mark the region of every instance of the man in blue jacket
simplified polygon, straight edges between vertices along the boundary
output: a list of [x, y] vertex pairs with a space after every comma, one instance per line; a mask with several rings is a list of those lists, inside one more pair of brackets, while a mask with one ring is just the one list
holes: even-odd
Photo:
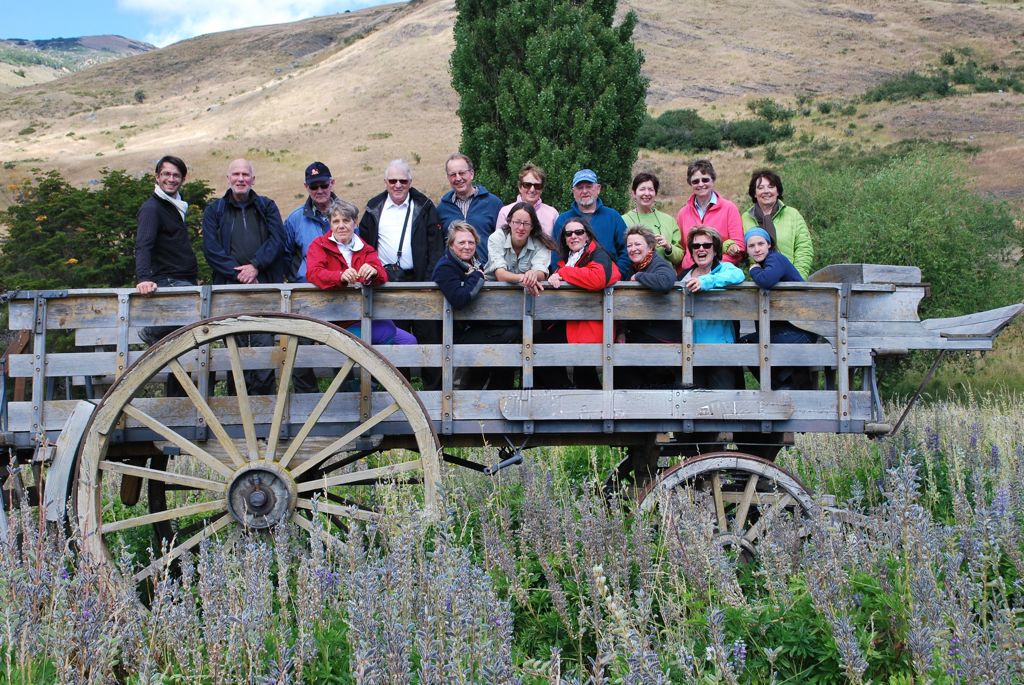
[[438, 203], [437, 210], [442, 222], [443, 234], [447, 237], [448, 228], [455, 221], [467, 221], [476, 229], [480, 237], [476, 253], [477, 259], [484, 265], [487, 261], [487, 240], [495, 229], [497, 216], [504, 204], [499, 197], [489, 192], [484, 186], [473, 183], [475, 172], [472, 162], [469, 157], [461, 153], [453, 153], [448, 159], [445, 166], [447, 177], [452, 189], [443, 196]]
[[[283, 283], [287, 270], [287, 260], [284, 250], [286, 240], [280, 212], [273, 200], [256, 194], [253, 188], [255, 177], [253, 166], [247, 159], [236, 159], [229, 164], [227, 177], [229, 187], [224, 196], [206, 207], [203, 218], [203, 244], [205, 257], [213, 270], [213, 284]], [[245, 372], [246, 384], [249, 394], [273, 394], [275, 387], [273, 370], [266, 369]], [[273, 346], [273, 334], [255, 334], [238, 341], [241, 346]], [[229, 391], [233, 391], [233, 385], [229, 378]]]
[[328, 232], [330, 227], [330, 219], [327, 213], [327, 209], [336, 197], [333, 191], [335, 182], [328, 167], [321, 162], [313, 161], [305, 170], [304, 185], [308, 195], [306, 201], [290, 213], [284, 222], [285, 236], [285, 252], [289, 273], [289, 280], [296, 282], [306, 282], [306, 253], [312, 241]]
[[[596, 172], [585, 167], [576, 172], [572, 181], [572, 190], [574, 201], [569, 209], [560, 214], [553, 227], [553, 239], [558, 245], [562, 228], [570, 218], [583, 216], [587, 217], [600, 245], [610, 254], [623, 274], [631, 272], [631, 264], [625, 250], [625, 234], [627, 227], [618, 211], [604, 205], [600, 199], [601, 187]], [[551, 268], [552, 273], [557, 269], [559, 257], [557, 252], [553, 252]]]

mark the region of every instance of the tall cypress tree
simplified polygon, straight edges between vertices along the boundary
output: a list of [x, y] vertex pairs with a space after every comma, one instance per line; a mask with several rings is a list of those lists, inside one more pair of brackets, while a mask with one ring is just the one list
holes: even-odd
[[507, 200], [515, 197], [519, 167], [529, 160], [543, 166], [549, 177], [544, 199], [563, 209], [572, 201], [569, 183], [576, 168], [592, 167], [601, 177], [605, 202], [621, 210], [627, 206], [626, 194], [637, 152], [637, 135], [645, 112], [646, 78], [640, 73], [644, 55], [631, 43], [637, 17], [630, 11], [618, 26], [613, 24], [617, 0], [456, 0], [455, 48], [450, 59], [453, 85], [460, 96], [459, 114], [462, 124], [462, 150], [474, 160], [480, 180]]

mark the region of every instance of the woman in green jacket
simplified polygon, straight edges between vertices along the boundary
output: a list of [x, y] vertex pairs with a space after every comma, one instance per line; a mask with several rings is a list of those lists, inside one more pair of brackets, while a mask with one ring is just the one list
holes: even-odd
[[782, 202], [783, 188], [781, 179], [777, 173], [768, 169], [761, 169], [753, 172], [748, 189], [748, 194], [755, 204], [742, 214], [743, 229], [746, 231], [754, 227], [763, 227], [770, 235], [774, 246], [793, 263], [800, 275], [806, 280], [810, 273], [813, 261], [813, 247], [809, 230], [803, 217], [795, 208], [786, 205]]

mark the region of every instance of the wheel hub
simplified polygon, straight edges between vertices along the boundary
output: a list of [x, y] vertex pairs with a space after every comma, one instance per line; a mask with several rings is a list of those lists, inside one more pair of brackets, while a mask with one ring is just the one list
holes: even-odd
[[294, 481], [286, 471], [272, 462], [259, 461], [248, 464], [237, 471], [227, 488], [227, 503], [229, 512], [238, 523], [250, 529], [266, 529], [286, 521], [295, 508], [296, 494], [296, 486]]

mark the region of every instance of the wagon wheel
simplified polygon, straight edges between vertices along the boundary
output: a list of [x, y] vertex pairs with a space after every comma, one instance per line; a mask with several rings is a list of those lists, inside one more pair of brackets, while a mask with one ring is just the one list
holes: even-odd
[[735, 551], [742, 560], [751, 561], [756, 555], [756, 546], [773, 524], [788, 516], [798, 521], [811, 516], [816, 512], [817, 506], [808, 490], [792, 475], [772, 462], [744, 453], [720, 451], [689, 459], [668, 469], [643, 493], [640, 505], [641, 511], [650, 511], [667, 497], [689, 497], [690, 501], [701, 499], [713, 521], [715, 541], [721, 547]]
[[[95, 559], [112, 560], [112, 550], [126, 546], [138, 560], [131, 569], [137, 582], [147, 579], [212, 535], [226, 529], [266, 530], [288, 520], [328, 541], [351, 522], [379, 519], [385, 483], [411, 485], [425, 510], [436, 509], [439, 472], [439, 443], [425, 409], [408, 381], [368, 345], [334, 325], [305, 317], [280, 314], [224, 317], [205, 320], [179, 330], [148, 350], [113, 384], [95, 412], [80, 451], [77, 481], [77, 513], [84, 551]], [[262, 351], [240, 344], [253, 333], [278, 336], [271, 353], [276, 370], [272, 393], [250, 397], [242, 373], [247, 358]], [[298, 396], [289, 386], [301, 340], [324, 347], [304, 347], [337, 367], [325, 392]], [[232, 370], [234, 395], [204, 398], [195, 379], [207, 372], [205, 350]], [[164, 398], [156, 377], [164, 369], [172, 374], [188, 397]], [[166, 455], [139, 458], [137, 446], [164, 445]], [[161, 543], [154, 551], [146, 550], [154, 539]]]

